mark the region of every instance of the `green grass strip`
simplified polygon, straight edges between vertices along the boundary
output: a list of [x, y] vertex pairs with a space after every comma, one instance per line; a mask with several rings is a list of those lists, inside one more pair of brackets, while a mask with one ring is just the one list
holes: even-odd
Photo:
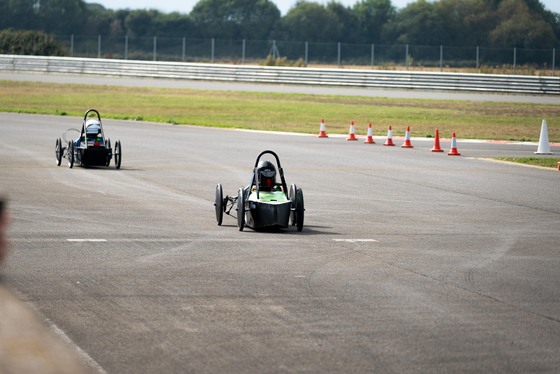
[[442, 138], [451, 138], [452, 132], [456, 132], [458, 138], [484, 139], [519, 141], [538, 141], [542, 118], [547, 119], [550, 142], [560, 142], [560, 105], [433, 100], [423, 99], [400, 99], [345, 96], [211, 91], [184, 89], [109, 86], [8, 81], [0, 81], [0, 111], [8, 112], [82, 116], [89, 107], [99, 110], [103, 118], [107, 118], [202, 126], [307, 133], [311, 134], [318, 133], [321, 118], [325, 118], [327, 134], [347, 134], [351, 120], [355, 121], [357, 134], [365, 134], [370, 122], [375, 136], [386, 136], [388, 126], [393, 126], [393, 136], [404, 136], [406, 126], [410, 126], [412, 137], [432, 137], [437, 127]]
[[544, 157], [525, 157], [521, 158], [505, 157], [498, 157], [497, 160], [519, 163], [528, 165], [532, 165], [551, 168], [558, 169], [558, 163], [560, 162], [560, 158]]

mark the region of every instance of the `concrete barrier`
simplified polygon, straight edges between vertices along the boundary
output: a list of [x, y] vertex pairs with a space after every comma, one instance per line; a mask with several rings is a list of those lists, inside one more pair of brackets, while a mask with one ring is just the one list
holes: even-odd
[[341, 69], [293, 68], [238, 65], [185, 63], [175, 62], [133, 61], [128, 60], [8, 55], [0, 55], [0, 72], [26, 72], [133, 77], [223, 81], [254, 83], [263, 83], [381, 88], [433, 90], [463, 92], [500, 93], [546, 95], [560, 95], [560, 77], [515, 75], [471, 74], [439, 72], [396, 71]]

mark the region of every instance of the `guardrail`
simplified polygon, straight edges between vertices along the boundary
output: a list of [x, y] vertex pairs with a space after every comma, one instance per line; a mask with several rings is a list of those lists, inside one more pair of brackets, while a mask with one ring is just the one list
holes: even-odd
[[220, 81], [286, 84], [317, 85], [380, 88], [460, 91], [469, 92], [482, 92], [548, 95], [560, 95], [560, 77], [515, 75], [475, 74], [437, 72], [382, 71], [370, 70], [301, 68], [191, 63], [97, 59], [8, 55], [0, 55], [0, 72], [23, 72], [136, 77]]

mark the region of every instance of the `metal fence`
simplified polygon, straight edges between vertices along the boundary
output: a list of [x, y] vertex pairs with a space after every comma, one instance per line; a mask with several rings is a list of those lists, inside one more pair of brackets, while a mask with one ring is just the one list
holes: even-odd
[[448, 68], [467, 68], [480, 69], [484, 67], [516, 69], [521, 68], [555, 70], [557, 53], [556, 48], [548, 49], [495, 48], [409, 45], [393, 45], [301, 42], [281, 41], [194, 39], [183, 37], [112, 37], [71, 35], [56, 37], [58, 42], [65, 47], [69, 57], [101, 58], [131, 60], [190, 62], [215, 62], [241, 64], [250, 63], [264, 63], [269, 56], [285, 58], [285, 63], [300, 66], [314, 65], [375, 67], [388, 68], [393, 66], [438, 68], [443, 71]]

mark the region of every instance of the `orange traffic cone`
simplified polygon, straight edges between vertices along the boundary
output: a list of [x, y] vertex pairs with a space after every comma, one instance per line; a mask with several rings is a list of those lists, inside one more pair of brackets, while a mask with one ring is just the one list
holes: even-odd
[[348, 140], [350, 141], [354, 141], [358, 140], [355, 135], [355, 128], [354, 121], [352, 121], [350, 127], [349, 131], [349, 135], [347, 139]]
[[455, 132], [453, 132], [452, 137], [451, 149], [448, 155], [453, 156], [459, 156], [460, 154], [457, 149], [456, 139], [456, 135]]
[[325, 119], [321, 119], [320, 130], [319, 135], [316, 137], [323, 138], [328, 138], [328, 136], [326, 132], [324, 120]]
[[405, 148], [413, 148], [413, 147], [410, 140], [410, 126], [407, 126], [405, 137], [405, 140], [402, 146], [400, 147]]
[[384, 144], [384, 146], [395, 146], [392, 139], [392, 126], [389, 126], [388, 131], [388, 133], [386, 141]]
[[375, 144], [375, 142], [372, 135], [372, 126], [370, 122], [368, 126], [367, 136], [366, 141], [365, 139], [364, 143], [371, 144]]
[[437, 128], [435, 131], [435, 136], [434, 145], [431, 151], [432, 152], [444, 152], [444, 150], [440, 148], [439, 131]]

